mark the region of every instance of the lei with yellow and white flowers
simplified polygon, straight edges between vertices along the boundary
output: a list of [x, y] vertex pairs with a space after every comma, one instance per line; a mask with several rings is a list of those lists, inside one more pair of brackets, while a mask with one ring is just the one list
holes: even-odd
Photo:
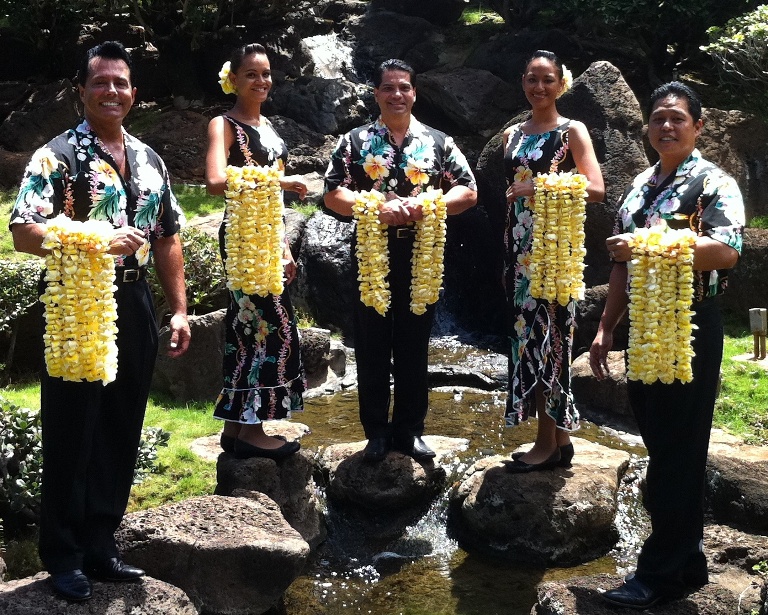
[[356, 255], [358, 262], [358, 277], [361, 300], [363, 304], [374, 308], [382, 317], [389, 307], [391, 294], [386, 278], [389, 272], [389, 263], [388, 240], [386, 231], [388, 225], [379, 221], [379, 211], [385, 200], [383, 193], [374, 190], [359, 192], [356, 196], [356, 201], [353, 207], [354, 218], [357, 222], [357, 236]]
[[263, 297], [268, 294], [279, 295], [284, 291], [283, 278], [285, 229], [283, 219], [283, 208], [280, 185], [282, 172], [278, 164], [270, 166], [226, 166], [227, 187], [225, 191], [226, 211], [225, 243], [227, 287], [231, 290], [241, 290], [248, 295], [255, 294]]
[[[422, 209], [423, 218], [415, 223], [416, 234], [411, 259], [410, 312], [419, 315], [426, 313], [426, 306], [437, 301], [443, 278], [447, 210], [442, 191], [431, 188], [415, 197]], [[386, 278], [389, 273], [389, 261], [387, 225], [379, 221], [378, 215], [385, 198], [379, 191], [359, 191], [352, 209], [357, 225], [357, 244], [356, 251], [359, 273], [358, 277], [361, 300], [364, 305], [372, 307], [381, 315], [385, 315], [390, 305], [391, 293]]]
[[565, 307], [571, 299], [583, 299], [585, 286], [583, 278], [584, 260], [586, 253], [584, 246], [584, 223], [586, 215], [587, 178], [581, 174], [569, 172], [553, 172], [548, 174], [539, 174], [534, 179], [535, 190], [533, 200], [533, 228], [530, 271], [530, 293], [533, 298], [556, 301]]
[[69, 381], [101, 381], [106, 384], [115, 380], [117, 371], [117, 306], [114, 296], [115, 263], [113, 257], [107, 253], [114, 230], [109, 222], [91, 220], [84, 222], [73, 221], [63, 213], [48, 222], [42, 247], [50, 251], [45, 257], [46, 270], [45, 277], [46, 287], [41, 300], [45, 307], [44, 355], [48, 374]]
[[426, 313], [426, 305], [435, 303], [438, 299], [443, 277], [447, 210], [442, 190], [430, 189], [416, 196], [417, 202], [422, 208], [423, 218], [416, 222], [416, 235], [412, 254], [411, 269], [412, 280], [410, 309], [412, 313], [419, 315]]
[[225, 94], [237, 94], [237, 89], [232, 82], [230, 78], [231, 70], [231, 62], [227, 60], [223, 65], [218, 75], [219, 77], [219, 83], [222, 89]]
[[655, 226], [636, 230], [631, 237], [632, 258], [628, 265], [630, 275], [629, 306], [630, 329], [629, 334], [627, 378], [649, 384], [657, 380], [668, 385], [677, 379], [684, 383], [692, 381], [691, 361], [694, 354], [692, 347], [692, 312], [690, 308], [693, 298], [693, 254], [697, 235], [689, 229], [672, 230], [663, 222]]

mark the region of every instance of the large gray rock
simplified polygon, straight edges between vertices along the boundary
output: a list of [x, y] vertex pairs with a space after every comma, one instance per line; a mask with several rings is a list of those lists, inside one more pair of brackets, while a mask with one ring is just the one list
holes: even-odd
[[264, 613], [274, 605], [302, 570], [309, 554], [309, 546], [284, 519], [277, 504], [264, 494], [254, 494], [252, 499], [216, 496], [195, 497], [178, 503], [126, 515], [116, 535], [119, 547], [126, 560], [146, 570], [148, 574], [183, 589], [203, 615], [248, 615]]
[[768, 533], [768, 480], [765, 475], [768, 468], [768, 451], [763, 447], [748, 445], [734, 438], [730, 439], [721, 436], [710, 443], [707, 465], [708, 500], [715, 518], [722, 523], [730, 523], [757, 533]]
[[339, 134], [363, 123], [369, 116], [364, 104], [360, 99], [358, 86], [343, 79], [327, 79], [320, 77], [299, 77], [296, 81], [274, 87], [271, 93], [271, 104], [269, 108], [279, 114], [303, 123], [311, 129], [323, 134]]
[[325, 528], [323, 522], [321, 505], [316, 494], [316, 486], [312, 477], [313, 463], [309, 453], [301, 451], [278, 463], [266, 458], [237, 459], [228, 454], [221, 454], [218, 459], [216, 495], [250, 497], [256, 492], [265, 494], [277, 504], [286, 520], [313, 549], [325, 539]]
[[609, 351], [607, 361], [609, 372], [609, 377], [601, 381], [593, 375], [589, 362], [589, 353], [585, 352], [574, 360], [571, 367], [571, 384], [574, 401], [581, 406], [587, 407], [581, 414], [590, 416], [612, 417], [622, 424], [630, 423], [636, 428], [626, 389], [627, 384], [624, 351]]
[[526, 474], [510, 474], [503, 467], [510, 462], [509, 457], [495, 456], [479, 459], [466, 471], [462, 481], [450, 492], [452, 519], [464, 548], [493, 554], [514, 561], [551, 565], [568, 566], [588, 561], [606, 553], [616, 542], [618, 536], [614, 521], [617, 510], [616, 499], [620, 478], [628, 466], [629, 454], [573, 437], [576, 454], [571, 469], [557, 469], [551, 472], [534, 472]]
[[723, 297], [723, 304], [736, 313], [739, 318], [746, 319], [749, 308], [768, 308], [768, 286], [765, 282], [768, 277], [768, 229], [753, 229], [747, 228], [744, 232], [742, 253], [738, 262], [729, 275], [728, 288]]
[[[573, 355], [577, 356], [588, 351], [596, 335], [608, 292], [608, 283], [586, 288], [585, 297], [576, 304], [576, 327], [574, 332], [573, 349]], [[622, 350], [627, 349], [629, 328], [629, 317], [625, 314], [614, 330], [613, 350]]]
[[318, 462], [326, 482], [326, 491], [330, 507], [372, 542], [384, 542], [400, 537], [407, 526], [416, 522], [424, 513], [436, 496], [444, 489], [446, 481], [446, 471], [440, 464], [442, 459], [453, 456], [457, 451], [466, 447], [466, 441], [438, 436], [424, 436], [425, 442], [437, 452], [437, 459], [419, 462], [398, 452], [390, 452], [383, 461], [373, 464], [364, 461], [362, 453], [366, 441], [333, 445], [323, 451]]
[[486, 70], [462, 67], [451, 69], [445, 68], [432, 70], [418, 75], [417, 94], [418, 98], [425, 100], [431, 108], [438, 111], [446, 117], [463, 132], [478, 133], [490, 138], [517, 110], [513, 93], [515, 86], [509, 84]]
[[36, 88], [21, 108], [10, 113], [0, 125], [0, 146], [8, 150], [18, 152], [30, 152], [43, 145], [57, 135], [72, 127], [77, 121], [79, 116], [77, 105], [79, 100], [74, 88], [69, 80], [62, 80]]
[[735, 110], [724, 110], [708, 108], [704, 110], [704, 128], [696, 144], [704, 157], [721, 167], [736, 179], [744, 197], [747, 221], [756, 216], [768, 216], [768, 123], [754, 116]]
[[[600, 594], [606, 590], [620, 586], [623, 578], [615, 575], [601, 574], [587, 577], [574, 577], [564, 581], [555, 581], [542, 583], [537, 586], [538, 599], [531, 611], [531, 615], [561, 615], [565, 614], [592, 615], [615, 615], [628, 609], [616, 609], [601, 599]], [[739, 598], [724, 587], [714, 584], [710, 584], [682, 599], [654, 606], [651, 612], [655, 615], [692, 615], [696, 614], [717, 615], [731, 615], [750, 612], [741, 610]]]
[[410, 0], [371, 0], [371, 9], [381, 9], [416, 17], [420, 17], [438, 25], [446, 25], [456, 22], [468, 5], [468, 0], [429, 0], [418, 2]]
[[289, 152], [289, 156], [286, 168], [286, 174], [307, 174], [313, 172], [322, 175], [326, 170], [330, 156], [337, 140], [336, 136], [324, 135], [304, 125], [303, 117], [300, 123], [294, 119], [278, 115], [269, 117], [276, 131], [285, 142]]
[[[189, 320], [192, 341], [187, 352], [177, 358], [170, 358], [161, 351], [158, 355], [153, 377], [152, 386], [154, 390], [169, 394], [174, 399], [180, 401], [205, 400], [213, 402], [221, 391], [223, 384], [222, 366], [225, 336], [225, 318], [226, 310], [222, 309], [202, 316], [190, 315]], [[170, 337], [170, 330], [166, 327], [160, 332], [160, 349], [166, 348]]]
[[81, 604], [68, 603], [55, 595], [50, 586], [47, 573], [40, 573], [35, 576], [0, 584], [0, 612], [4, 615], [130, 615], [134, 614], [149, 615], [197, 615], [199, 612], [187, 595], [179, 588], [148, 576], [135, 583], [110, 583], [94, 582], [92, 599]]

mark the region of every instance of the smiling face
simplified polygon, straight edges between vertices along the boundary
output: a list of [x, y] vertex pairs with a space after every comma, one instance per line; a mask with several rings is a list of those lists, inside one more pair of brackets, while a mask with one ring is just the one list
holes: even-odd
[[526, 98], [532, 107], [544, 106], [553, 104], [564, 85], [558, 68], [551, 60], [541, 57], [537, 57], [528, 64], [522, 78], [522, 85]]
[[375, 99], [379, 106], [384, 123], [389, 119], [409, 117], [416, 98], [416, 92], [408, 72], [399, 70], [385, 70], [382, 75], [382, 79], [379, 87], [374, 89]]
[[658, 153], [663, 164], [668, 167], [677, 166], [688, 157], [695, 147], [697, 138], [701, 132], [703, 120], [694, 121], [690, 112], [687, 97], [670, 95], [657, 101], [650, 114], [648, 126], [648, 137], [651, 145]]
[[96, 56], [90, 60], [87, 78], [84, 85], [79, 86], [80, 97], [83, 104], [85, 117], [93, 127], [103, 123], [121, 123], [130, 110], [135, 100], [136, 90], [131, 84], [130, 70], [127, 64], [122, 59], [113, 59]]
[[243, 97], [252, 99], [256, 102], [263, 103], [267, 98], [272, 85], [272, 75], [269, 61], [266, 55], [259, 53], [254, 53], [244, 57], [236, 73], [231, 73], [230, 78], [237, 90], [238, 97]]

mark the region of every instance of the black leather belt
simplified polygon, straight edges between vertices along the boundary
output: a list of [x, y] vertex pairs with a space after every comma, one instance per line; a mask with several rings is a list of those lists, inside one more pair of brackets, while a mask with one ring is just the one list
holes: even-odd
[[398, 227], [389, 227], [391, 234], [394, 238], [400, 239], [411, 238], [415, 237], [416, 231], [415, 226], [400, 226]]
[[147, 273], [147, 267], [130, 268], [116, 267], [116, 282], [122, 282], [129, 283], [138, 281], [146, 277]]

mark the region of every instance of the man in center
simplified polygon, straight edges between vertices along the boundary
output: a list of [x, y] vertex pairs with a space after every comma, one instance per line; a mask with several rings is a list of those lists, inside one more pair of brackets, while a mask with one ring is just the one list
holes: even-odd
[[[387, 277], [391, 298], [389, 309], [382, 315], [359, 300], [355, 302], [353, 323], [355, 352], [358, 376], [360, 418], [368, 441], [364, 451], [365, 461], [381, 461], [392, 448], [419, 460], [434, 457], [435, 453], [422, 440], [428, 405], [428, 346], [434, 315], [435, 304], [428, 305], [425, 313], [417, 315], [410, 310], [411, 258], [416, 233], [414, 223], [422, 219], [422, 211], [414, 197], [431, 188], [442, 189], [448, 215], [458, 214], [475, 205], [477, 200], [475, 179], [466, 159], [451, 137], [420, 122], [410, 114], [416, 98], [414, 69], [401, 60], [391, 59], [380, 64], [373, 77], [375, 98], [380, 110], [379, 119], [342, 135], [333, 153], [325, 177], [325, 207], [342, 216], [353, 217], [353, 207], [360, 192], [375, 190], [384, 194], [386, 199], [379, 210], [378, 220], [388, 226], [389, 273]], [[390, 372], [394, 380], [394, 398], [391, 423], [389, 422]], [[352, 250], [353, 265], [356, 272], [357, 261]]]

